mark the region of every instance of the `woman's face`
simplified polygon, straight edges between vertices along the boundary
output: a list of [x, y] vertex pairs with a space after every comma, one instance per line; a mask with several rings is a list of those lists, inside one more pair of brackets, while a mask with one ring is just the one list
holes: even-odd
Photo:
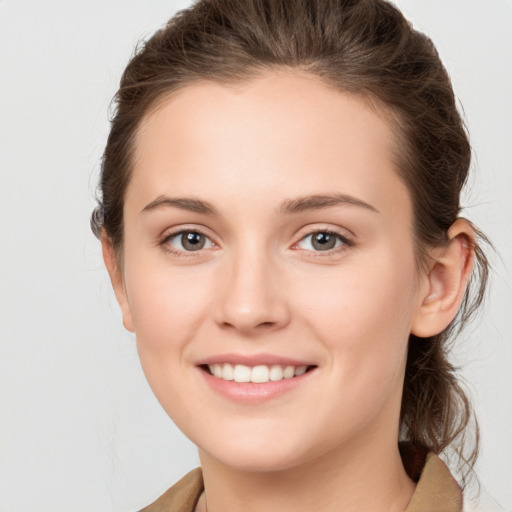
[[127, 191], [124, 210], [123, 286], [118, 290], [126, 326], [135, 332], [142, 366], [153, 391], [169, 415], [202, 452], [231, 467], [259, 470], [285, 469], [326, 454], [396, 438], [408, 338], [421, 301], [414, 255], [411, 200], [394, 168], [394, 138], [384, 116], [364, 101], [331, 89], [308, 75], [271, 72], [256, 79], [233, 87], [206, 81], [187, 87], [163, 103], [145, 119], [137, 136], [133, 175]]

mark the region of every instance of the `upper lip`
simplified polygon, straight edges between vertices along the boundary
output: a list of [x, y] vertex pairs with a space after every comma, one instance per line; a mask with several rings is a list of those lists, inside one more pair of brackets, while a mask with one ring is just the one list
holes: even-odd
[[302, 360], [294, 358], [264, 353], [247, 355], [249, 354], [226, 353], [210, 356], [196, 362], [198, 366], [218, 364], [228, 363], [234, 365], [239, 364], [247, 366], [267, 365], [270, 366], [274, 365], [289, 366], [313, 366], [314, 364], [310, 361]]

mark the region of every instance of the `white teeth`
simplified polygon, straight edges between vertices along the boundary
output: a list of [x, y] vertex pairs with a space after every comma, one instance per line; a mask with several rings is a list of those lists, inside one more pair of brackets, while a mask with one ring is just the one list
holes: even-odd
[[251, 375], [251, 382], [256, 383], [264, 383], [269, 381], [269, 370], [268, 366], [264, 365], [260, 365], [252, 368]]
[[307, 366], [300, 366], [296, 368], [295, 367], [294, 375], [297, 376], [303, 375], [306, 371], [307, 370]]
[[270, 367], [269, 377], [271, 381], [278, 381], [283, 379], [283, 370], [281, 366], [277, 365], [274, 365]]
[[295, 372], [295, 368], [292, 366], [286, 366], [283, 372], [283, 377], [286, 379], [291, 378], [294, 376]]
[[221, 365], [219, 364], [214, 364], [213, 367], [213, 374], [215, 377], [222, 378], [223, 373], [223, 369]]
[[223, 366], [222, 378], [225, 380], [234, 380], [234, 369], [232, 365], [226, 362]]
[[270, 366], [264, 365], [259, 365], [252, 367], [240, 364], [234, 365], [227, 363], [219, 364], [207, 365], [211, 374], [218, 378], [229, 381], [233, 380], [237, 382], [245, 383], [249, 382], [258, 383], [266, 383], [270, 381], [278, 381], [283, 379], [287, 379], [302, 375], [306, 372], [308, 366], [287, 366], [283, 367], [279, 365], [274, 365]]
[[241, 365], [236, 365], [234, 369], [234, 378], [235, 382], [250, 382], [251, 380], [251, 368], [247, 366]]

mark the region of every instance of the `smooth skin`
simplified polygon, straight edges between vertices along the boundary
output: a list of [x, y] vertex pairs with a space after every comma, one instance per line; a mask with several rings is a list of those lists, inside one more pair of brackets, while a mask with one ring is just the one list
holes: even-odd
[[[425, 271], [415, 264], [411, 197], [395, 170], [395, 142], [390, 125], [378, 106], [330, 88], [309, 75], [284, 70], [268, 72], [253, 80], [232, 86], [205, 81], [188, 86], [159, 104], [143, 121], [136, 140], [134, 166], [124, 205], [124, 244], [118, 260], [106, 234], [102, 238], [104, 257], [127, 329], [135, 333], [142, 366], [155, 395], [179, 428], [198, 446], [206, 487], [197, 509], [210, 512], [355, 511], [404, 511], [415, 488], [403, 469], [397, 446], [399, 415], [409, 333], [427, 337], [445, 329], [458, 310], [472, 264], [473, 231], [467, 221], [460, 219], [450, 229], [448, 246], [430, 250]], [[257, 404], [237, 403], [208, 387], [197, 363], [204, 358], [228, 353], [251, 355], [263, 353], [305, 360], [317, 366], [300, 385], [279, 397]], [[320, 246], [314, 239], [327, 231], [329, 243]], [[183, 230], [195, 239], [195, 247], [185, 242]], [[307, 196], [317, 196], [315, 208]]]

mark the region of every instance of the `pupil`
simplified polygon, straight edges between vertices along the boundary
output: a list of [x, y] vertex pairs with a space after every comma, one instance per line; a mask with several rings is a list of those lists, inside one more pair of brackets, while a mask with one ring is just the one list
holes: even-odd
[[330, 249], [334, 247], [336, 241], [334, 237], [327, 233], [317, 233], [313, 238], [313, 246], [317, 249], [323, 250]]
[[182, 235], [182, 244], [184, 248], [191, 250], [199, 250], [204, 246], [205, 242], [204, 237], [199, 233], [189, 232]]

